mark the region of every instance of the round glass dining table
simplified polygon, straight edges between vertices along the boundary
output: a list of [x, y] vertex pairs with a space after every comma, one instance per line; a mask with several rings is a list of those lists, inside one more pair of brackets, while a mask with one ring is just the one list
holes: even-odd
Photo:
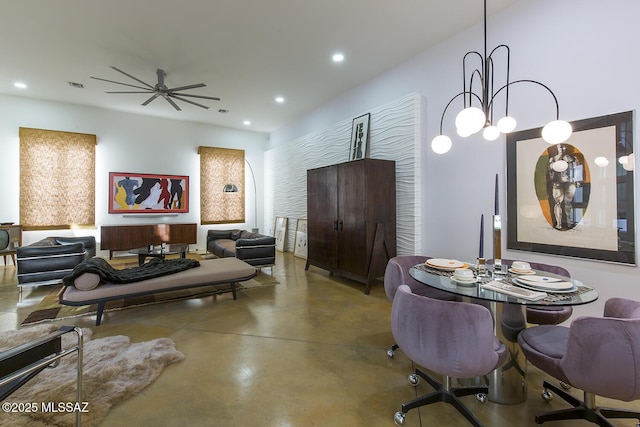
[[462, 301], [471, 302], [483, 305], [489, 309], [494, 319], [494, 334], [507, 346], [509, 354], [504, 363], [490, 374], [475, 381], [482, 382], [488, 381], [489, 391], [489, 400], [497, 403], [510, 404], [520, 403], [526, 400], [526, 360], [517, 342], [517, 334], [527, 327], [525, 306], [568, 306], [585, 304], [595, 301], [598, 297], [597, 291], [578, 280], [542, 271], [534, 271], [536, 275], [561, 279], [574, 285], [568, 290], [556, 293], [548, 291], [544, 298], [535, 301], [488, 289], [483, 286], [493, 281], [519, 287], [512, 280], [518, 276], [508, 273], [494, 277], [478, 277], [476, 282], [461, 284], [453, 280], [451, 271], [439, 270], [420, 263], [409, 270], [410, 276], [427, 286], [458, 295]]

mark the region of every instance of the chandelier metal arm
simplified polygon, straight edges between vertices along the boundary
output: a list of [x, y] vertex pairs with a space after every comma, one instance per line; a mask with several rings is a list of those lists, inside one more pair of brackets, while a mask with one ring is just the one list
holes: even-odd
[[[475, 51], [469, 51], [464, 55], [463, 60], [463, 93], [469, 94], [469, 106], [471, 106], [472, 99], [470, 94], [474, 92], [472, 88], [474, 74], [479, 74], [482, 83], [482, 73], [476, 67], [471, 74], [469, 80], [469, 89], [467, 92], [467, 72], [466, 72], [468, 57], [470, 55], [474, 55], [479, 58], [481, 67], [484, 68], [484, 58], [479, 52]], [[467, 108], [467, 101], [464, 97], [464, 108]]]
[[470, 98], [472, 96], [476, 97], [481, 103], [481, 101], [480, 97], [476, 94], [472, 92], [466, 91], [468, 92], [461, 92], [456, 95], [452, 98], [450, 100], [447, 104], [443, 111], [441, 118], [440, 125], [440, 134], [443, 134], [443, 123], [444, 117], [448, 108], [458, 97], [469, 94]]
[[507, 83], [496, 91], [492, 96], [490, 103], [491, 107], [495, 98], [501, 91], [506, 89], [508, 91], [509, 86], [519, 83], [533, 83], [543, 87], [550, 93], [553, 98], [555, 104], [556, 110], [556, 120], [559, 120], [559, 104], [556, 96], [552, 90], [546, 85], [540, 82], [534, 80], [528, 79], [523, 79], [519, 80], [516, 80], [512, 82]]
[[491, 61], [491, 91], [492, 95], [486, 109], [491, 111], [491, 121], [493, 124], [493, 110], [489, 104], [492, 104], [496, 93], [492, 91], [494, 87], [493, 78], [494, 74], [493, 69], [493, 55], [498, 52], [502, 49], [506, 50], [506, 85], [505, 108], [505, 116], [509, 116], [509, 97], [510, 75], [510, 49], [508, 45], [504, 44], [500, 44], [493, 49], [489, 55], [488, 59]]

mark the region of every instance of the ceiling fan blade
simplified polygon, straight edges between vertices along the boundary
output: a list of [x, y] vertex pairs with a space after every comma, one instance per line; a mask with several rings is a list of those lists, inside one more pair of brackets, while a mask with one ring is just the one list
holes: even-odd
[[155, 93], [153, 96], [148, 99], [143, 103], [140, 105], [144, 106], [148, 105], [151, 102], [156, 99], [159, 95], [158, 93]]
[[189, 103], [193, 105], [195, 105], [205, 109], [209, 109], [209, 107], [195, 102], [191, 101], [180, 96], [178, 96], [174, 94], [169, 94], [169, 96], [177, 99], [181, 101]]
[[181, 111], [181, 108], [168, 96], [164, 96], [164, 100], [165, 98], [177, 111]]
[[184, 90], [196, 88], [206, 87], [206, 84], [202, 83], [197, 83], [199, 84], [195, 84], [184, 86], [178, 87], [169, 89], [169, 92], [172, 92]]
[[[142, 87], [130, 84], [114, 81], [96, 77], [91, 76], [92, 79], [113, 83], [130, 87], [139, 88], [137, 89], [149, 90], [145, 87]], [[151, 88], [151, 90], [154, 90], [154, 88]]]
[[143, 81], [121, 70], [114, 66], [111, 66], [109, 67], [127, 76], [132, 79], [137, 81], [152, 89], [154, 89], [154, 87]]
[[[191, 97], [203, 99], [208, 99], [213, 100], [220, 101], [220, 98], [216, 97], [204, 96], [200, 95], [188, 94], [181, 93], [180, 96], [187, 97]], [[171, 93], [169, 90], [170, 96], [175, 96], [176, 94]]]
[[111, 94], [137, 94], [144, 93], [142, 94], [151, 93], [154, 91], [149, 90], [146, 90], [142, 91], [108, 91], [104, 93]]

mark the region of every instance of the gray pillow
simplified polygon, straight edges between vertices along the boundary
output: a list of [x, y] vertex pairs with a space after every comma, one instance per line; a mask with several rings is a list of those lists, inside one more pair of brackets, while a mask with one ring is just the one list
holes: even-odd
[[82, 290], [91, 290], [96, 288], [100, 283], [100, 277], [98, 274], [85, 272], [79, 276], [74, 280], [74, 285], [77, 289]]

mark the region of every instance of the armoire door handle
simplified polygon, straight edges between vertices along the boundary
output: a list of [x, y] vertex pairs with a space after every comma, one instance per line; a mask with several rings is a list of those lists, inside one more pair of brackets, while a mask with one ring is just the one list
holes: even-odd
[[339, 225], [339, 230], [342, 231], [343, 231], [343, 227], [344, 229], [343, 225], [344, 225], [342, 220], [341, 222], [340, 220]]
[[334, 231], [337, 231], [338, 229], [338, 221], [336, 221], [338, 220], [334, 221], [333, 227]]

